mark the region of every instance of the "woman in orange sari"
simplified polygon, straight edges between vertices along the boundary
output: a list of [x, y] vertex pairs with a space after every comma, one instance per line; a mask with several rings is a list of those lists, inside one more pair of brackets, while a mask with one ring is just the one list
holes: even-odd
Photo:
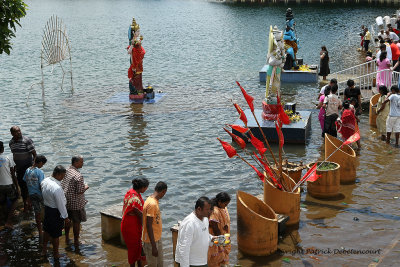
[[[231, 199], [229, 195], [225, 192], [219, 192], [216, 196], [212, 201], [213, 205], [214, 205], [212, 213], [209, 220], [210, 230], [210, 235], [216, 236], [230, 234], [230, 217], [228, 212], [227, 207]], [[208, 266], [211, 267], [229, 266], [229, 255], [231, 248], [231, 244], [224, 246], [213, 246], [209, 248], [208, 253]]]
[[134, 267], [136, 262], [137, 262], [138, 267], [142, 267], [141, 259], [142, 261], [145, 258], [141, 255], [142, 251], [142, 239], [141, 241], [142, 232], [143, 214], [142, 216], [143, 206], [144, 202], [141, 196], [148, 188], [149, 182], [146, 178], [139, 178], [132, 180], [133, 188], [128, 191], [125, 196], [124, 199], [121, 227], [121, 231], [122, 235], [127, 247], [128, 251], [128, 261], [131, 267]]

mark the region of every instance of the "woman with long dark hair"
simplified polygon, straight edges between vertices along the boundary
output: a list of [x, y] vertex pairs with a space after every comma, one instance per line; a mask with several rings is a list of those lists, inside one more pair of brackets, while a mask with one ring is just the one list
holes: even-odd
[[131, 267], [135, 266], [136, 261], [138, 266], [138, 267], [142, 267], [141, 260], [145, 259], [141, 256], [142, 250], [142, 242], [141, 238], [142, 234], [143, 214], [142, 215], [144, 202], [141, 195], [143, 193], [146, 191], [149, 185], [149, 181], [145, 178], [137, 178], [132, 180], [133, 188], [129, 190], [126, 194], [124, 198], [123, 205], [123, 209], [121, 227], [121, 231], [122, 235], [127, 247], [128, 251], [128, 260]]
[[[231, 198], [228, 193], [224, 192], [220, 192], [212, 200], [213, 209], [210, 218], [209, 222], [210, 228], [210, 235], [216, 236], [230, 234], [230, 217], [228, 212], [227, 207], [231, 200]], [[230, 244], [225, 246], [213, 246], [209, 248], [208, 253], [208, 266], [211, 267], [229, 266], [229, 255], [231, 248]]]
[[330, 73], [329, 62], [329, 54], [325, 45], [321, 47], [320, 56], [320, 69], [319, 76], [323, 76], [323, 80], [326, 80], [326, 75], [327, 77]]

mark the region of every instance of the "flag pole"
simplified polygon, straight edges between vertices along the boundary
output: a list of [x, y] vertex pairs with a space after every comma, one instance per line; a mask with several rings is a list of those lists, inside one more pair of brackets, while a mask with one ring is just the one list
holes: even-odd
[[255, 120], [262, 135], [267, 146], [274, 161], [277, 166], [278, 166], [277, 160], [276, 159], [274, 155], [267, 139], [258, 121], [254, 112], [255, 111], [251, 111]]

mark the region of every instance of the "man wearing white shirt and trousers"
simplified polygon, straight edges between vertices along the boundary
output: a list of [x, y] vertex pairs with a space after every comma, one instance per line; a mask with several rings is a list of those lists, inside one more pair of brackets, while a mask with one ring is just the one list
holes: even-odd
[[61, 181], [65, 176], [66, 170], [63, 166], [59, 165], [55, 167], [55, 168], [51, 177], [44, 179], [41, 184], [43, 199], [45, 207], [45, 213], [43, 225], [44, 235], [44, 239], [42, 255], [46, 257], [47, 251], [47, 244], [50, 238], [52, 242], [53, 248], [53, 252], [54, 260], [58, 260], [60, 256], [58, 251], [59, 243], [59, 238], [62, 234], [62, 229], [64, 228], [64, 224], [69, 225], [70, 224], [66, 207], [66, 200], [64, 192], [61, 186]]
[[175, 258], [176, 263], [181, 267], [203, 267], [207, 266], [208, 247], [213, 245], [212, 241], [215, 238], [209, 234], [209, 223], [208, 218], [210, 214], [210, 207], [211, 209], [210, 200], [206, 197], [201, 197], [196, 201], [195, 210], [182, 221], [179, 227], [176, 249]]

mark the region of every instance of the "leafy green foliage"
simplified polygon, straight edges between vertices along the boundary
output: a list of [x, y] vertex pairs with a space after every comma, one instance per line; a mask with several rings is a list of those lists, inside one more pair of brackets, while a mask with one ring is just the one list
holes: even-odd
[[11, 39], [15, 37], [16, 25], [21, 26], [19, 22], [21, 18], [26, 15], [26, 11], [27, 5], [21, 0], [0, 0], [0, 54], [4, 53], [10, 54], [10, 50], [12, 49], [11, 44], [12, 46]]

